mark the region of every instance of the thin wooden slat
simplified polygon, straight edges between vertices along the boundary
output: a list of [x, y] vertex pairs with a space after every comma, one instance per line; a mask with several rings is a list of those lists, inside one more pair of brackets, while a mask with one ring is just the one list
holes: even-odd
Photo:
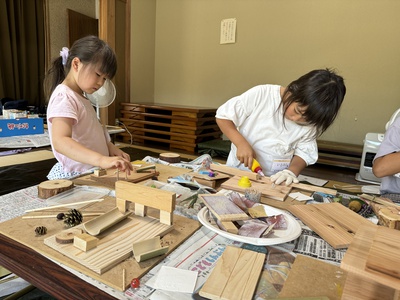
[[330, 244], [335, 249], [348, 247], [352, 241], [355, 233], [361, 225], [373, 225], [373, 223], [362, 217], [341, 204], [339, 203], [325, 203], [321, 204], [295, 205], [289, 207], [288, 210], [292, 213]]
[[[267, 184], [255, 181], [251, 181], [251, 187], [261, 192], [263, 196], [268, 197], [275, 200], [283, 201], [290, 192], [292, 188], [290, 186], [280, 185], [276, 185], [274, 188], [271, 183]], [[229, 189], [241, 192], [243, 192], [247, 189], [238, 185], [240, 178], [239, 176], [235, 176], [222, 183], [221, 186], [223, 188]], [[249, 173], [251, 172], [246, 172]]]
[[257, 284], [258, 280], [264, 264], [265, 254], [252, 251], [242, 250], [239, 260], [236, 265], [234, 270], [231, 275], [231, 279], [228, 283], [225, 290], [223, 295], [223, 299], [233, 299], [237, 296], [234, 295], [240, 295], [240, 299], [247, 300], [245, 299], [252, 300]]
[[[251, 180], [265, 183], [266, 184], [271, 184], [269, 177], [262, 177], [261, 179], [257, 179], [257, 174], [252, 172], [242, 170], [228, 166], [215, 164], [211, 164], [211, 169], [219, 172], [235, 176], [247, 176]], [[290, 186], [297, 189], [314, 192], [320, 192], [331, 195], [336, 195], [337, 191], [333, 189], [316, 186], [307, 184], [299, 183], [292, 183]]]
[[211, 299], [252, 299], [265, 259], [265, 254], [252, 251], [231, 246], [227, 246], [223, 254], [219, 259], [214, 269], [205, 283], [199, 292], [201, 296]]
[[241, 250], [240, 252], [234, 247], [227, 246], [223, 254], [219, 259], [215, 267], [207, 280], [200, 291], [200, 295], [207, 298], [212, 299], [220, 299], [223, 292], [238, 259], [239, 259]]

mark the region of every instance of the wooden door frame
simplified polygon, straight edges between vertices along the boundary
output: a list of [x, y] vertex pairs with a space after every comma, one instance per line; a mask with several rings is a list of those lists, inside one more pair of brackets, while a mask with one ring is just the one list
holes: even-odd
[[[115, 7], [117, 1], [125, 3], [126, 8], [125, 41], [125, 52], [124, 50], [126, 62], [124, 67], [125, 81], [124, 85], [125, 89], [125, 95], [130, 98], [130, 37], [131, 15], [131, 0], [99, 0], [99, 37], [104, 40], [115, 50], [116, 44], [116, 32], [115, 17], [116, 11]], [[115, 100], [109, 107], [100, 109], [100, 119], [103, 124], [107, 124], [114, 125], [116, 114], [115, 108], [116, 108]], [[131, 102], [128, 100], [124, 99], [124, 102]]]

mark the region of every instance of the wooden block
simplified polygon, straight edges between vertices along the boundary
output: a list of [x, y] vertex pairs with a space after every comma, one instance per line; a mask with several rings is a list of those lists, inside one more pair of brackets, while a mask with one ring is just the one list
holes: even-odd
[[157, 256], [165, 254], [168, 250], [169, 246], [162, 247], [161, 244], [160, 240], [160, 236], [158, 236], [153, 238], [144, 240], [142, 241], [133, 243], [132, 247], [134, 256], [137, 262], [140, 262]]
[[160, 159], [169, 163], [179, 163], [181, 160], [181, 158], [179, 154], [173, 153], [163, 153], [159, 154], [159, 156]]
[[235, 226], [233, 222], [227, 221], [222, 221], [224, 222], [220, 222], [220, 224], [223, 228], [222, 229], [230, 233], [234, 234], [238, 234], [239, 229]]
[[220, 195], [216, 194], [217, 195], [207, 194], [200, 194], [199, 196], [203, 201], [204, 203], [217, 219], [221, 221], [226, 221], [247, 220], [251, 218], [241, 209], [237, 205], [230, 201], [228, 197], [224, 195]]
[[160, 210], [160, 222], [164, 224], [171, 225], [173, 224], [173, 213], [165, 211]]
[[[400, 290], [400, 280], [387, 274], [370, 269], [367, 269], [367, 261], [370, 249], [374, 239], [379, 230], [389, 230], [393, 232], [399, 232], [395, 230], [380, 226], [361, 226], [358, 230], [350, 246], [343, 257], [341, 264], [341, 268], [358, 276], [363, 278], [368, 281], [373, 281], [392, 289], [396, 290]], [[377, 299], [392, 299], [390, 298], [382, 298], [378, 297]], [[362, 288], [362, 283], [359, 284]]]
[[294, 205], [287, 208], [292, 213], [330, 244], [334, 249], [344, 248], [348, 247], [352, 241], [355, 234], [360, 226], [364, 225], [367, 226], [376, 226], [370, 221], [366, 219], [339, 203], [324, 203], [320, 204]]
[[268, 217], [267, 212], [266, 214], [265, 207], [262, 205], [258, 205], [248, 208], [248, 212], [252, 218], [255, 218]]
[[400, 300], [398, 292], [394, 289], [379, 283], [373, 280], [360, 276], [355, 273], [348, 273], [346, 281], [344, 285], [343, 291], [341, 299], [346, 300], [377, 300], [377, 299], [381, 300], [385, 299], [396, 300]]
[[62, 180], [50, 180], [42, 182], [38, 185], [38, 197], [42, 199], [46, 199], [50, 197], [54, 196], [60, 193], [71, 189], [75, 186], [73, 182], [69, 180], [65, 180], [61, 179]]
[[371, 248], [370, 248], [366, 263], [366, 270], [372, 270], [386, 274], [395, 278], [400, 278], [400, 231], [396, 230], [389, 229], [385, 227], [378, 227], [378, 228], [372, 242]]
[[135, 203], [135, 215], [143, 217], [146, 216], [147, 212], [147, 207], [142, 204], [138, 203]]
[[93, 173], [94, 176], [98, 177], [103, 176], [107, 174], [107, 171], [104, 169], [95, 169]]
[[74, 238], [73, 245], [77, 248], [85, 252], [96, 247], [97, 247], [98, 239], [88, 234], [84, 233], [83, 234], [75, 235]]
[[400, 207], [384, 207], [379, 210], [378, 215], [379, 220], [381, 224], [389, 228], [394, 229], [400, 230]]
[[116, 198], [120, 198], [129, 201], [151, 207], [161, 210], [169, 212], [173, 212], [175, 208], [176, 193], [171, 192], [152, 188], [147, 186], [135, 184], [123, 181], [118, 181], [115, 185]]
[[212, 299], [252, 299], [265, 259], [265, 254], [252, 251], [231, 246], [227, 246], [223, 254], [218, 260], [216, 265], [212, 272], [200, 291], [200, 296]]
[[117, 198], [116, 199], [116, 205], [119, 211], [123, 213], [127, 211], [128, 207], [128, 204], [126, 200], [125, 199]]

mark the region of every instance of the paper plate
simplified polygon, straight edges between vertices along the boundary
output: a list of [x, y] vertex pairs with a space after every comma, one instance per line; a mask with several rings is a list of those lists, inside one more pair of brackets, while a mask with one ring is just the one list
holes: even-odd
[[207, 228], [224, 237], [231, 239], [235, 241], [256, 245], [274, 245], [289, 242], [299, 237], [301, 233], [301, 227], [299, 223], [295, 218], [283, 211], [266, 205], [263, 205], [267, 214], [270, 216], [282, 214], [284, 215], [288, 225], [286, 230], [281, 230], [274, 230], [270, 237], [264, 238], [257, 238], [242, 236], [226, 232], [215, 226], [210, 223], [208, 218], [209, 212], [207, 206], [201, 209], [198, 214], [198, 220]]

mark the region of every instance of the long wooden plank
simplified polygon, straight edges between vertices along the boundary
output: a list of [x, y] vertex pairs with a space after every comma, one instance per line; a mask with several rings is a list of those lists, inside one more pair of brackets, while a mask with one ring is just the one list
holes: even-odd
[[[280, 185], [273, 186], [271, 183], [267, 184], [256, 181], [251, 181], [251, 187], [261, 192], [262, 195], [270, 198], [276, 200], [283, 201], [290, 192], [292, 188], [290, 186]], [[238, 183], [241, 177], [235, 176], [221, 184], [221, 187], [244, 193], [246, 188], [239, 186]]]
[[335, 249], [348, 247], [352, 241], [355, 233], [361, 225], [373, 225], [373, 223], [366, 219], [339, 203], [324, 203], [322, 204], [294, 205], [289, 207], [288, 210], [292, 213], [330, 244]]
[[400, 280], [384, 273], [371, 270], [366, 268], [369, 253], [374, 239], [379, 230], [394, 230], [374, 225], [370, 225], [366, 226], [361, 226], [358, 230], [350, 246], [346, 252], [341, 263], [341, 268], [358, 276], [367, 280], [376, 282], [383, 285], [396, 290], [400, 290]]
[[265, 254], [252, 251], [231, 246], [227, 246], [223, 254], [219, 259], [215, 267], [204, 285], [199, 292], [201, 296], [211, 299], [252, 299], [256, 285], [264, 263], [265, 258]]
[[[257, 174], [252, 172], [242, 170], [228, 166], [215, 164], [211, 164], [211, 168], [212, 170], [227, 174], [234, 176], [247, 176], [250, 180], [255, 181], [261, 182], [267, 184], [271, 184], [270, 178], [267, 176], [257, 180]], [[299, 183], [292, 183], [290, 186], [297, 189], [314, 192], [321, 192], [330, 195], [336, 195], [337, 191], [334, 189], [321, 187], [307, 184]]]

